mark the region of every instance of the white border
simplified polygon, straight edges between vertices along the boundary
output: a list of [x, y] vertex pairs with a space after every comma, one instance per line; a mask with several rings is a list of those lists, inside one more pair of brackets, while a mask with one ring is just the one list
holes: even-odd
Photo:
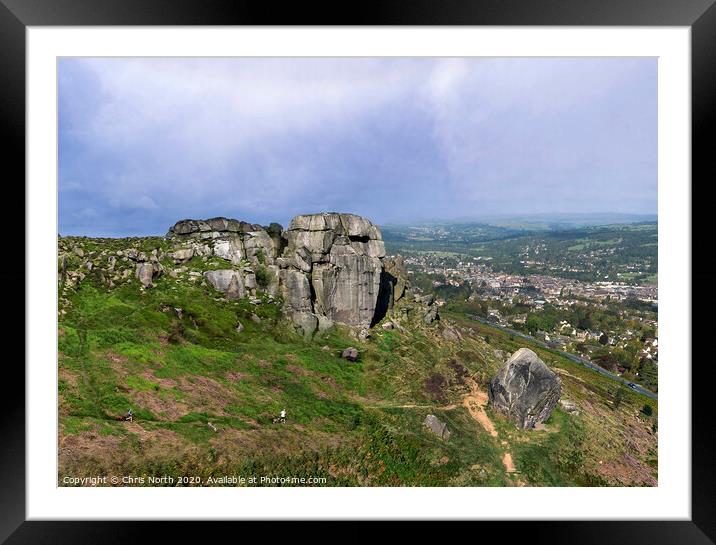
[[[30, 28], [27, 34], [28, 83], [27, 180], [28, 285], [27, 300], [27, 519], [130, 519], [314, 518], [627, 519], [690, 519], [690, 423], [690, 28], [412, 27], [315, 28], [153, 27]], [[215, 488], [193, 489], [161, 488], [56, 488], [57, 429], [51, 425], [56, 409], [56, 198], [56, 58], [60, 56], [659, 56], [659, 171], [660, 337], [659, 486], [654, 488], [495, 488], [358, 488], [344, 489], [296, 488]]]

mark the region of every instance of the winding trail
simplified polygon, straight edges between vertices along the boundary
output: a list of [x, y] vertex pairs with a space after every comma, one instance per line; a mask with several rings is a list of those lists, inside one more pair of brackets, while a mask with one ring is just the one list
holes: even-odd
[[[481, 424], [484, 429], [493, 437], [497, 438], [499, 435], [493, 423], [485, 411], [488, 400], [488, 396], [484, 391], [480, 390], [476, 382], [472, 379], [468, 378], [466, 381], [470, 388], [470, 393], [465, 395], [463, 399], [463, 404], [467, 409], [472, 417]], [[508, 451], [503, 454], [502, 462], [507, 472], [512, 473], [516, 472], [511, 453]], [[506, 441], [501, 441], [502, 446], [507, 446]]]
[[[476, 382], [471, 378], [465, 378], [470, 390], [463, 398], [462, 404], [468, 411], [472, 418], [478, 422], [493, 438], [498, 438], [499, 434], [493, 423], [485, 411], [488, 401], [488, 397], [487, 393], [481, 390]], [[382, 403], [378, 404], [366, 405], [367, 408], [382, 409], [388, 408], [425, 409], [451, 410], [458, 407], [454, 404], [440, 406], [421, 404], [387, 404]], [[506, 450], [503, 455], [502, 462], [507, 472], [513, 474], [517, 471], [512, 458], [512, 454]], [[503, 440], [499, 442], [502, 447], [509, 447], [507, 441]], [[517, 482], [519, 486], [524, 486], [522, 480], [518, 478]]]

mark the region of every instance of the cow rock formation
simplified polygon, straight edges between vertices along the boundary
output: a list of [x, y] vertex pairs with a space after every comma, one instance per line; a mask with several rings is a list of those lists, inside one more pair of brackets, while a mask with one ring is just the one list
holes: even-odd
[[294, 217], [283, 235], [287, 241], [287, 246], [278, 261], [281, 288], [287, 307], [297, 322], [314, 322], [308, 314], [344, 324], [370, 326], [376, 319], [376, 310], [383, 268], [382, 259], [385, 255], [385, 249], [379, 229], [368, 220], [354, 214], [322, 213]]
[[209, 271], [204, 275], [207, 283], [230, 298], [242, 298], [246, 295], [255, 296], [257, 288], [271, 296], [281, 295], [284, 301], [284, 312], [307, 337], [317, 330], [324, 331], [336, 323], [360, 327], [369, 327], [379, 322], [405, 293], [409, 284], [402, 257], [386, 258], [384, 242], [379, 228], [366, 218], [352, 214], [330, 212], [295, 216], [286, 230], [274, 222], [268, 227], [220, 217], [204, 220], [181, 220], [170, 228], [167, 236], [177, 243], [171, 256], [176, 264], [184, 264], [196, 256], [203, 258], [216, 256], [227, 261], [230, 268]]

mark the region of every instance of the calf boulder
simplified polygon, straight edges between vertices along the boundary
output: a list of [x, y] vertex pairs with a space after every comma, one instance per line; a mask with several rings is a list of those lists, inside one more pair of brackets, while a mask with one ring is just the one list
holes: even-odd
[[510, 357], [490, 383], [489, 390], [489, 398], [492, 405], [496, 410], [508, 416], [521, 428], [534, 428], [536, 424], [548, 418], [561, 395], [561, 379], [532, 351], [526, 348], [521, 348]]

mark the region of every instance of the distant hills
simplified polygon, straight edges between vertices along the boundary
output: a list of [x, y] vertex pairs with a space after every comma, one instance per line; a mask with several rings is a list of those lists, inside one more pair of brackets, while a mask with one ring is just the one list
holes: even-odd
[[438, 219], [414, 222], [386, 223], [385, 227], [392, 231], [407, 227], [428, 227], [466, 225], [497, 227], [515, 231], [545, 231], [570, 229], [583, 227], [635, 223], [649, 223], [658, 221], [658, 214], [653, 214], [607, 213], [573, 214], [568, 213], [560, 214], [555, 214], [493, 215], [474, 218]]

